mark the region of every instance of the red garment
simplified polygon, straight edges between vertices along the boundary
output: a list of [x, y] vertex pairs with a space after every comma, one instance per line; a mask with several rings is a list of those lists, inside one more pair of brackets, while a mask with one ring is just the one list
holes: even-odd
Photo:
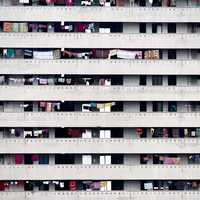
[[68, 135], [72, 136], [73, 137], [81, 137], [81, 131], [77, 129], [68, 129]]
[[87, 27], [87, 25], [81, 23], [77, 23], [76, 26], [76, 32], [85, 32], [85, 30]]
[[0, 191], [4, 191], [5, 190], [5, 186], [4, 182], [0, 182]]
[[16, 155], [15, 156], [15, 164], [23, 164], [23, 156], [18, 154]]
[[74, 191], [77, 190], [77, 186], [76, 181], [69, 181], [69, 185], [70, 191]]
[[136, 135], [140, 136], [143, 132], [143, 129], [141, 128], [137, 128], [136, 131]]
[[31, 159], [34, 163], [34, 161], [38, 161], [39, 157], [38, 159], [38, 155], [34, 154], [31, 156]]

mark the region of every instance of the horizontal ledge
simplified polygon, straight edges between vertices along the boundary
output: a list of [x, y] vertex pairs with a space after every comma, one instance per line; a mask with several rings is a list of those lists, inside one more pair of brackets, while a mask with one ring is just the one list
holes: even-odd
[[0, 73], [3, 74], [53, 74], [82, 74], [86, 75], [90, 74], [109, 75], [139, 75], [143, 74], [152, 75], [164, 75], [162, 74], [168, 75], [172, 74], [177, 75], [200, 75], [200, 60], [129, 60], [125, 59], [121, 60], [111, 59], [91, 59], [87, 60], [73, 59], [44, 60], [30, 59], [0, 59]]
[[[74, 6], [70, 7], [62, 6], [49, 7], [41, 6], [25, 6], [27, 7], [19, 6], [1, 6], [0, 11], [0, 16], [1, 21], [9, 20], [10, 21], [24, 21], [25, 18], [27, 22], [28, 21], [88, 21], [99, 21], [108, 22], [112, 21], [119, 22], [187, 22], [199, 22], [200, 18], [199, 12], [200, 10], [199, 8], [191, 7], [170, 7], [110, 7], [106, 7], [94, 6], [88, 7]], [[59, 15], [56, 14], [59, 13]]]

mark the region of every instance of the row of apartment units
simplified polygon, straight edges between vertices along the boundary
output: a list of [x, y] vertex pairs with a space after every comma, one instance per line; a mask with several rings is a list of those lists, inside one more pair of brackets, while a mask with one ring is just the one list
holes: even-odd
[[154, 200], [163, 199], [199, 200], [200, 195], [200, 166], [200, 95], [199, 91], [200, 81], [200, 14], [199, 10], [200, 2], [196, 0], [103, 0], [99, 1], [89, 0], [0, 0], [0, 200], [13, 200], [17, 198], [24, 200], [49, 200], [53, 199], [90, 200], [140, 200], [145, 199]]

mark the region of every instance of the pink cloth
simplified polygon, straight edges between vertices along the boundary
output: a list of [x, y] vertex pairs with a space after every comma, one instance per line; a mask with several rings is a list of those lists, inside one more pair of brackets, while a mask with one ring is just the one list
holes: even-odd
[[173, 159], [173, 158], [168, 157], [164, 157], [164, 164], [174, 164]]

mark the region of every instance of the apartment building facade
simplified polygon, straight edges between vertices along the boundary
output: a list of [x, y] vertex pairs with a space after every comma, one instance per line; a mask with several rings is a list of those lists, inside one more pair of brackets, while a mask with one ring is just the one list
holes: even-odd
[[62, 200], [66, 199], [77, 200], [139, 200], [143, 199], [156, 200], [160, 199], [195, 200], [200, 199], [200, 35], [200, 1], [196, 0], [11, 0], [0, 0], [0, 200], [12, 200], [16, 199], [27, 200]]

